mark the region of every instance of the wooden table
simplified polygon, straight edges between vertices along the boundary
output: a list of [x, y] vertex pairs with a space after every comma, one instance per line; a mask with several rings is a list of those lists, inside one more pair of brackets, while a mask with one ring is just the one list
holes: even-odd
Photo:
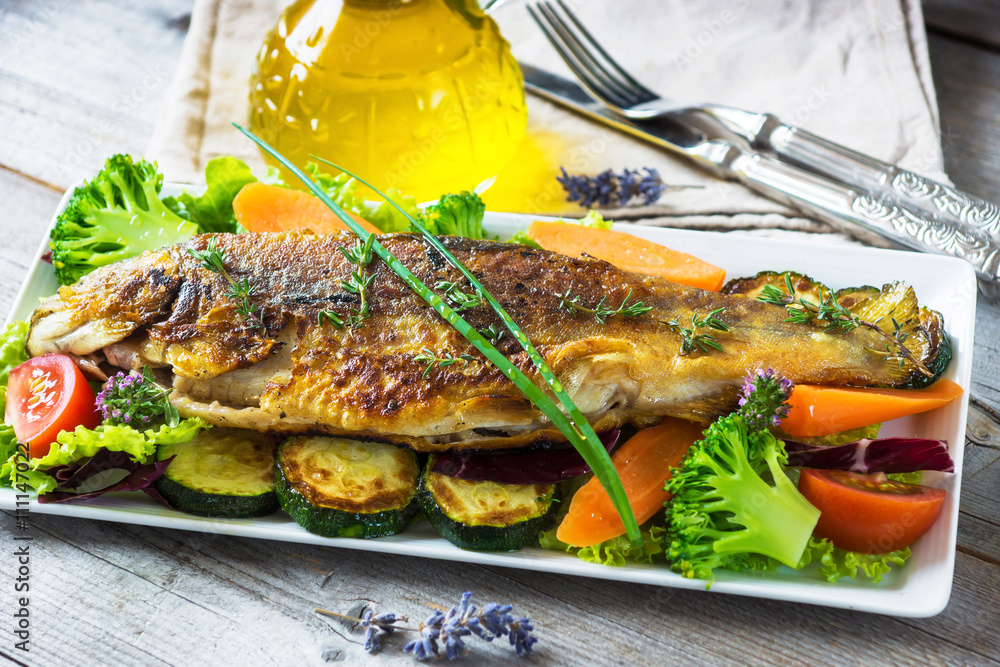
[[[532, 618], [541, 638], [533, 664], [771, 663], [988, 663], [1000, 659], [1000, 430], [996, 427], [1000, 405], [1000, 308], [980, 301], [975, 362], [953, 598], [943, 614], [924, 620], [895, 619], [803, 605], [573, 578], [555, 575], [34, 515], [31, 653], [14, 652], [9, 612], [15, 601], [9, 556], [0, 570], [0, 655], [17, 664], [318, 664], [335, 661], [366, 662], [357, 635], [312, 613], [316, 605], [345, 612], [364, 598], [377, 601], [377, 607], [423, 616], [431, 604], [450, 605], [468, 588], [480, 599], [509, 601]], [[83, 2], [8, 0], [0, 3], [0, 316], [5, 317], [64, 188], [94, 171], [113, 152], [142, 152], [185, 36], [192, 0], [135, 3], [111, 0]], [[948, 171], [961, 188], [1000, 202], [1000, 8], [966, 0], [927, 5], [932, 60], [939, 99]], [[475, 655], [514, 661], [509, 647], [475, 643]], [[0, 542], [5, 555], [12, 544], [13, 518], [0, 516]], [[395, 646], [369, 661], [411, 663]]]

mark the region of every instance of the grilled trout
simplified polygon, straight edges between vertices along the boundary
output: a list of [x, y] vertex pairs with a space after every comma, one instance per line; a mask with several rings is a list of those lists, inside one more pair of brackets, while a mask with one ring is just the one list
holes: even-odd
[[[340, 250], [356, 243], [350, 234], [322, 236], [290, 234], [215, 235], [228, 276], [206, 269], [189, 251], [206, 251], [211, 234], [96, 270], [42, 303], [33, 315], [27, 346], [30, 353], [102, 354], [111, 365], [136, 369], [149, 364], [173, 383], [171, 400], [183, 416], [199, 416], [216, 425], [277, 432], [317, 432], [375, 438], [429, 452], [453, 448], [505, 448], [564, 438], [498, 369], [494, 367], [375, 257], [367, 270], [375, 276], [366, 293], [371, 315], [357, 326], [340, 328], [319, 316], [322, 310], [346, 317], [360, 299], [341, 285], [355, 269]], [[446, 237], [443, 242], [505, 307], [537, 347], [577, 405], [598, 431], [628, 423], [643, 427], [667, 415], [705, 422], [734, 408], [745, 373], [769, 366], [797, 383], [860, 386], [910, 386], [919, 375], [913, 365], [890, 352], [883, 337], [867, 329], [828, 333], [820, 323], [790, 324], [785, 309], [743, 296], [708, 292], [617, 269], [609, 263], [586, 257], [574, 258], [514, 244]], [[940, 373], [949, 348], [938, 316], [918, 307], [910, 289], [897, 283], [867, 296], [887, 299], [902, 310], [891, 316], [914, 331], [906, 343], [917, 358]], [[468, 294], [472, 290], [459, 273], [416, 235], [382, 235], [379, 241], [429, 287], [448, 280]], [[480, 331], [502, 332], [496, 347], [538, 384], [543, 384], [525, 353], [485, 303], [461, 313]], [[586, 308], [640, 301], [652, 310], [636, 317], [609, 316], [601, 324], [592, 313], [564, 308], [567, 298]], [[250, 305], [259, 315], [247, 318], [229, 293], [231, 279], [251, 287]], [[684, 340], [709, 333], [722, 350], [685, 349]], [[692, 321], [713, 312], [729, 331], [699, 328]], [[428, 358], [458, 361], [429, 366]]]

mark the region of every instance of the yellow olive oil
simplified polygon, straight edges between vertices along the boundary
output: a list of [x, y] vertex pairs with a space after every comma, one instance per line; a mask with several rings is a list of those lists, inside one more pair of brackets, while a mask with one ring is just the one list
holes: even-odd
[[474, 188], [499, 173], [514, 155], [524, 135], [527, 117], [522, 74], [495, 22], [470, 0], [300, 0], [292, 4], [267, 36], [253, 65], [249, 121], [251, 129], [297, 164], [304, 165], [313, 153], [358, 173], [382, 189], [395, 188], [424, 202], [445, 193]]

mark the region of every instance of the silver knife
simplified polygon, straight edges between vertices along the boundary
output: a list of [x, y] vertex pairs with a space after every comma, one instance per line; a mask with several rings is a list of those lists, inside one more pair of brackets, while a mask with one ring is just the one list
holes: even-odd
[[977, 273], [981, 289], [992, 298], [1000, 297], [1000, 246], [985, 232], [945, 221], [919, 209], [864, 189], [849, 186], [755, 151], [746, 140], [712, 117], [705, 115], [697, 123], [666, 117], [648, 121], [628, 119], [618, 116], [591, 99], [577, 83], [522, 63], [526, 89], [549, 101], [689, 159], [718, 177], [737, 181], [770, 198], [803, 211], [855, 236], [859, 228], [905, 248], [960, 258], [970, 263]]

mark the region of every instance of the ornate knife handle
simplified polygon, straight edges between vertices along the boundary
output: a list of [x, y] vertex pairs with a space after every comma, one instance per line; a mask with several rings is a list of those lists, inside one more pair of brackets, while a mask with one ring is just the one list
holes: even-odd
[[783, 159], [820, 174], [827, 175], [853, 187], [889, 198], [912, 210], [923, 211], [950, 224], [990, 235], [996, 242], [1000, 242], [1000, 207], [959, 190], [831, 142], [799, 128], [784, 124], [773, 116], [767, 115], [764, 125], [768, 130], [758, 135], [758, 143]]
[[1000, 245], [987, 234], [931, 217], [886, 198], [839, 184], [776, 159], [739, 150], [728, 166], [736, 178], [751, 188], [829, 222], [839, 228], [855, 232], [856, 226], [910, 249], [955, 257], [969, 262], [976, 271], [986, 291], [995, 295], [1000, 284]]

